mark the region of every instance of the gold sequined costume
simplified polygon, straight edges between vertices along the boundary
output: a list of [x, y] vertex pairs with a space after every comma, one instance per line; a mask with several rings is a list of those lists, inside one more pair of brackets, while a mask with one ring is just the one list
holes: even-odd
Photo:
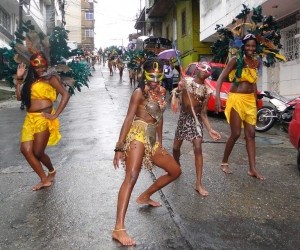
[[166, 108], [165, 95], [164, 93], [160, 98], [160, 101], [153, 99], [149, 93], [144, 93], [145, 99], [145, 107], [146, 112], [157, 121], [153, 124], [150, 124], [142, 120], [138, 117], [135, 118], [127, 135], [124, 147], [126, 155], [129, 150], [130, 150], [130, 146], [131, 142], [135, 140], [140, 142], [144, 144], [145, 150], [143, 160], [143, 165], [146, 169], [151, 170], [153, 166], [151, 159], [154, 154], [159, 146], [159, 144], [156, 140], [157, 128], [159, 122], [162, 118], [163, 113]]
[[156, 133], [157, 125], [155, 124], [149, 124], [141, 120], [134, 120], [131, 126], [129, 133], [127, 134], [126, 141], [124, 147], [127, 153], [130, 149], [130, 145], [133, 140], [138, 141], [144, 144], [145, 150], [143, 160], [143, 166], [147, 169], [152, 169], [153, 165], [151, 161], [151, 158], [154, 154], [159, 145], [159, 144], [156, 140]]

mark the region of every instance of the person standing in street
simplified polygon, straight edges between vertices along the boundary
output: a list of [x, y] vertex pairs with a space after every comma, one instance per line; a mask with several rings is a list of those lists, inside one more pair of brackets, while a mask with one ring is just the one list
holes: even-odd
[[122, 55], [118, 55], [117, 59], [116, 60], [117, 67], [119, 71], [119, 76], [121, 81], [122, 80], [123, 74], [124, 69], [125, 65], [123, 62], [123, 60], [121, 56]]
[[233, 82], [226, 104], [225, 113], [227, 120], [230, 125], [231, 133], [226, 143], [225, 149], [221, 166], [222, 171], [227, 174], [231, 174], [232, 171], [228, 163], [228, 160], [233, 148], [241, 133], [241, 128], [244, 127], [244, 132], [249, 162], [249, 168], [248, 175], [259, 179], [260, 180], [265, 180], [264, 176], [256, 169], [255, 154], [255, 129], [257, 109], [257, 85], [259, 62], [255, 57], [256, 49], [258, 43], [255, 36], [252, 34], [248, 34], [243, 37], [242, 42], [243, 45], [239, 55], [232, 57], [225, 68], [220, 75], [217, 81], [216, 96], [216, 111], [221, 112], [220, 92], [221, 86], [225, 78], [229, 75], [229, 80]]
[[181, 108], [173, 145], [173, 155], [178, 164], [180, 165], [180, 149], [184, 140], [192, 142], [194, 151], [195, 160], [196, 178], [195, 189], [201, 196], [207, 196], [208, 194], [207, 190], [203, 187], [202, 180], [203, 156], [202, 152], [203, 130], [203, 124], [204, 124], [209, 134], [214, 141], [219, 140], [221, 137], [219, 133], [213, 130], [207, 116], [207, 104], [211, 90], [205, 86], [204, 81], [212, 72], [211, 66], [206, 62], [201, 62], [197, 64], [197, 75], [195, 78], [189, 77], [185, 77], [179, 82], [178, 87], [173, 90], [173, 95], [176, 95], [179, 99], [181, 95]]
[[158, 59], [150, 59], [144, 62], [142, 76], [138, 86], [134, 91], [131, 97], [127, 114], [121, 129], [118, 141], [115, 148], [115, 154], [113, 162], [115, 169], [119, 167], [120, 160], [124, 160], [125, 166], [125, 178], [120, 188], [118, 198], [116, 222], [115, 227], [112, 233], [112, 238], [127, 246], [135, 245], [136, 241], [127, 234], [125, 226], [125, 217], [132, 191], [138, 178], [142, 165], [147, 169], [151, 170], [154, 164], [167, 172], [161, 176], [135, 200], [138, 204], [159, 207], [160, 203], [151, 199], [151, 195], [167, 185], [179, 177], [181, 173], [181, 169], [174, 159], [165, 149], [162, 145], [163, 113], [166, 108], [166, 99], [165, 101], [166, 92], [165, 88], [160, 85], [163, 77], [163, 65]]
[[173, 88], [173, 67], [171, 65], [170, 60], [167, 60], [163, 67], [164, 77], [164, 86], [169, 93], [171, 93], [171, 92]]
[[[20, 150], [29, 164], [39, 177], [41, 181], [32, 188], [35, 191], [51, 186], [56, 172], [49, 157], [45, 152], [46, 145], [54, 145], [58, 143], [61, 138], [59, 130], [59, 124], [58, 117], [68, 103], [70, 97], [68, 92], [63, 86], [60, 80], [60, 78], [55, 75], [48, 75], [46, 74], [48, 63], [45, 55], [39, 52], [31, 56], [28, 70], [24, 63], [19, 64], [17, 69], [16, 92], [17, 100], [24, 102], [27, 112], [21, 134], [21, 143]], [[53, 107], [53, 103], [57, 98], [57, 93], [62, 96], [56, 111]], [[48, 169], [48, 176], [43, 169], [42, 164]], [[22, 90], [20, 89], [23, 83]]]

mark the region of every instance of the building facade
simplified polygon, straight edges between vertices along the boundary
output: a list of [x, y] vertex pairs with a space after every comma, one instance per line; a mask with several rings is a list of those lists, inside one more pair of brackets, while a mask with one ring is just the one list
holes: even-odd
[[0, 47], [9, 47], [9, 43], [14, 37], [14, 33], [17, 29], [20, 24], [20, 21], [26, 21], [30, 20], [35, 27], [38, 32], [42, 32], [45, 34], [50, 34], [53, 28], [58, 25], [61, 25], [63, 21], [63, 11], [64, 0], [0, 0]]
[[81, 42], [80, 46], [81, 48], [85, 48], [89, 50], [94, 50], [95, 46], [94, 45], [94, 26], [95, 22], [94, 15], [94, 1], [92, 0], [81, 0]]
[[145, 8], [141, 13], [135, 25], [135, 29], [140, 29], [143, 35], [153, 37], [162, 37], [171, 40], [175, 47], [181, 51], [181, 61], [183, 68], [192, 62], [202, 60], [208, 60], [211, 56], [211, 48], [210, 50], [211, 43], [207, 42], [200, 42], [199, 37], [199, 27], [200, 23], [199, 16], [199, 0], [184, 0], [186, 1], [178, 0], [145, 0]]

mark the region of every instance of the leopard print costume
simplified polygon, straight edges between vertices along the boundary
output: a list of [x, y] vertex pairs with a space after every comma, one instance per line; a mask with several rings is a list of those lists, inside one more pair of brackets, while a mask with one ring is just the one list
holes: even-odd
[[[197, 130], [195, 119], [193, 115], [187, 112], [186, 112], [181, 109], [178, 122], [177, 127], [175, 134], [175, 139], [179, 140], [183, 140], [192, 141], [197, 138], [202, 138], [203, 136], [203, 124], [200, 113], [196, 114], [197, 117], [200, 124], [199, 130]], [[185, 83], [185, 88], [189, 91], [190, 95], [197, 99], [199, 101], [199, 105], [202, 107], [203, 103], [207, 103], [206, 102], [211, 92], [211, 90], [207, 88], [204, 84], [198, 84], [193, 81], [194, 80], [188, 79]]]

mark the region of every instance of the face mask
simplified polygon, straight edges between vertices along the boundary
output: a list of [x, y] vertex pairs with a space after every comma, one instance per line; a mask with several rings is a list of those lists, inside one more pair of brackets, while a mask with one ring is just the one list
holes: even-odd
[[155, 82], [159, 82], [161, 81], [163, 77], [163, 73], [148, 73], [146, 70], [145, 72], [145, 77], [147, 81]]
[[208, 63], [204, 62], [201, 62], [197, 64], [197, 68], [201, 71], [206, 73], [210, 75], [212, 74], [212, 69], [210, 65]]

